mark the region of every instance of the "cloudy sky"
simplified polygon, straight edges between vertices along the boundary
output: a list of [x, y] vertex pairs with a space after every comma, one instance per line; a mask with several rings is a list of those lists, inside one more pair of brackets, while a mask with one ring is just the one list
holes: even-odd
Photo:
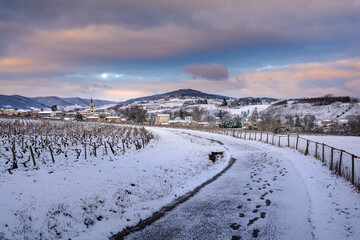
[[16, 94], [31, 96], [91, 97], [118, 101], [136, 97], [186, 88], [236, 97], [254, 96], [281, 97], [302, 97], [321, 96], [326, 94], [360, 96], [360, 0], [220, 0], [65, 0], [0, 0], [0, 94]]

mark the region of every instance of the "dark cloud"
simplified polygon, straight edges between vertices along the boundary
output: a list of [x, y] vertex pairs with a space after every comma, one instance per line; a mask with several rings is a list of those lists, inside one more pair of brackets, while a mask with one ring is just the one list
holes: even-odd
[[[250, 0], [184, 0], [180, 1], [158, 0], [67, 0], [61, 1], [41, 0], [0, 0], [0, 81], [7, 79], [25, 80], [30, 77], [48, 79], [55, 76], [65, 76], [81, 72], [85, 74], [96, 72], [122, 72], [128, 70], [128, 64], [134, 67], [133, 72], [142, 72], [151, 60], [151, 70], [157, 74], [167, 71], [169, 75], [178, 76], [183, 67], [188, 66], [183, 70], [195, 77], [213, 80], [228, 79], [228, 71], [226, 67], [214, 64], [187, 66], [195, 62], [220, 62], [229, 67], [232, 73], [242, 65], [245, 71], [255, 66], [276, 65], [274, 58], [283, 59], [281, 64], [324, 61], [330, 56], [340, 58], [358, 57], [360, 52], [360, 27], [360, 0], [337, 1], [333, 0], [274, 0], [261, 2]], [[279, 87], [275, 81], [270, 80], [264, 83], [273, 88]], [[302, 83], [304, 88], [318, 84], [310, 81]], [[168, 81], [166, 77], [159, 76], [162, 82]]]
[[331, 88], [338, 87], [342, 87], [346, 84], [347, 80], [343, 79], [331, 79], [327, 80], [321, 79], [308, 79], [304, 80], [299, 83], [299, 87], [306, 90], [316, 88], [326, 89]]
[[193, 75], [193, 78], [201, 78], [209, 80], [224, 80], [228, 79], [229, 75], [228, 69], [224, 66], [219, 64], [213, 63], [212, 63], [208, 65], [192, 65], [185, 68], [184, 69], [185, 72], [190, 74]]

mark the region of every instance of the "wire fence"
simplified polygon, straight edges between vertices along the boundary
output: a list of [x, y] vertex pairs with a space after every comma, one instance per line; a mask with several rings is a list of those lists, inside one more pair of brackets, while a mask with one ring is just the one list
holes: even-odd
[[305, 155], [312, 156], [319, 160], [338, 176], [343, 177], [352, 183], [356, 188], [360, 189], [360, 157], [344, 150], [327, 145], [327, 144], [314, 141], [301, 137], [297, 134], [275, 134], [267, 132], [258, 132], [239, 130], [211, 128], [197, 128], [197, 130], [219, 134], [227, 135], [246, 140], [258, 141], [280, 147], [285, 147], [295, 149]]

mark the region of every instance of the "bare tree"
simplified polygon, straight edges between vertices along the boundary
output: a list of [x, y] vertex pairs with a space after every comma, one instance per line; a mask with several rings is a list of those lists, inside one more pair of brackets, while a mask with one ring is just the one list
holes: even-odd
[[311, 114], [306, 114], [304, 117], [304, 130], [306, 131], [310, 131], [314, 128], [315, 124], [315, 119], [316, 119], [315, 115]]
[[137, 105], [135, 105], [121, 110], [120, 112], [126, 117], [129, 122], [142, 123], [146, 121], [146, 113], [147, 111], [141, 107]]
[[202, 118], [206, 111], [198, 107], [194, 107], [191, 114], [192, 116], [194, 121], [201, 121]]

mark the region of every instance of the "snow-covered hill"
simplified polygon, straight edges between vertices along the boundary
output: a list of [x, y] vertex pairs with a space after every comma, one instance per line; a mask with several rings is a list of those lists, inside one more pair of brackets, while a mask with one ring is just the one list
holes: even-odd
[[268, 108], [265, 112], [273, 117], [279, 117], [283, 119], [289, 116], [294, 117], [297, 115], [301, 118], [308, 114], [316, 115], [315, 116], [317, 120], [338, 120], [347, 119], [347, 117], [355, 115], [360, 115], [360, 103], [343, 103], [337, 102], [327, 105], [319, 105], [308, 103], [298, 103], [294, 101], [287, 101], [286, 103], [278, 105], [275, 104]]

